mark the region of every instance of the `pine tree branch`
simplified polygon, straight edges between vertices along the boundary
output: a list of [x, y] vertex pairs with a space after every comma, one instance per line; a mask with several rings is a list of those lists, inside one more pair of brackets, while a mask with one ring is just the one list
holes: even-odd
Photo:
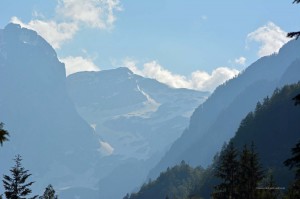
[[[298, 39], [300, 35], [300, 31], [296, 32], [291, 32], [287, 34], [287, 37], [294, 38], [295, 36], [297, 40]], [[299, 1], [300, 3], [300, 0]]]

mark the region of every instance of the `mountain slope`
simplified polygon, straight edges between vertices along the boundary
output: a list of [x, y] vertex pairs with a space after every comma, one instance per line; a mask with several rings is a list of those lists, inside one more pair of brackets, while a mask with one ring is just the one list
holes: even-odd
[[[294, 172], [290, 170], [282, 163], [287, 159], [291, 157], [291, 149], [300, 140], [300, 125], [299, 121], [300, 115], [300, 106], [294, 106], [292, 98], [300, 93], [300, 83], [296, 84], [284, 86], [282, 89], [276, 89], [272, 96], [264, 99], [262, 103], [257, 103], [257, 106], [242, 120], [234, 137], [230, 140], [240, 153], [243, 149], [245, 144], [251, 146], [254, 142], [255, 151], [258, 155], [259, 161], [262, 165], [266, 179], [270, 173], [274, 176], [276, 186], [287, 188], [293, 180], [294, 176]], [[142, 186], [138, 192], [130, 195], [126, 198], [162, 198], [167, 195], [171, 196], [182, 196], [179, 198], [210, 198], [213, 191], [213, 187], [220, 183], [218, 178], [214, 176], [220, 155], [218, 155], [207, 169], [197, 175], [178, 175], [174, 168], [180, 168], [183, 164], [179, 164], [173, 168], [161, 173], [157, 179]], [[170, 189], [170, 182], [174, 182], [178, 183], [175, 189]], [[196, 169], [191, 169], [188, 173], [196, 172]], [[188, 177], [183, 181], [181, 179], [185, 177]], [[222, 150], [226, 150], [225, 146]], [[283, 192], [287, 190], [279, 190]]]
[[[107, 168], [102, 171], [107, 175], [103, 175], [99, 183], [100, 190], [102, 198], [118, 198], [124, 195], [128, 190], [133, 189], [145, 180], [149, 171], [159, 160], [170, 146], [181, 134], [188, 124], [189, 118], [193, 110], [206, 99], [209, 93], [205, 92], [201, 92], [185, 89], [177, 89], [171, 88], [155, 80], [144, 78], [138, 75], [133, 74], [127, 67], [97, 72], [82, 72], [70, 75], [67, 79], [68, 91], [79, 113], [88, 123], [94, 127], [96, 134], [101, 140], [102, 147], [101, 150], [104, 162], [101, 166]], [[122, 182], [127, 182], [116, 191], [109, 188]], [[136, 172], [138, 175], [128, 175], [132, 172]]]
[[189, 127], [183, 134], [172, 146], [160, 163], [154, 168], [150, 175], [152, 177], [157, 176], [160, 171], [165, 169], [169, 166], [179, 163], [182, 159], [194, 165], [200, 165], [207, 166], [211, 161], [213, 156], [221, 147], [224, 142], [229, 140], [233, 135], [242, 119], [250, 111], [255, 107], [256, 103], [264, 97], [271, 94], [277, 86], [282, 76], [292, 63], [299, 58], [300, 42], [296, 39], [282, 46], [278, 54], [274, 54], [260, 59], [251, 65], [237, 77], [218, 87], [208, 100], [196, 109], [191, 118]]
[[88, 171], [92, 177], [92, 165], [96, 162], [98, 155], [97, 149], [100, 147], [97, 140], [93, 133], [92, 128], [79, 116], [67, 94], [66, 89], [66, 81], [64, 64], [60, 63], [54, 50], [49, 44], [34, 31], [26, 29], [14, 24], [8, 24], [0, 34], [0, 121], [5, 122], [5, 127], [10, 133], [10, 140], [0, 151], [2, 166], [1, 172], [7, 172], [11, 166], [13, 156], [20, 153], [23, 157], [25, 167], [34, 173], [35, 185], [44, 188], [47, 184], [51, 183], [60, 189], [64, 186], [91, 186], [96, 183], [92, 179], [87, 181], [81, 180]]

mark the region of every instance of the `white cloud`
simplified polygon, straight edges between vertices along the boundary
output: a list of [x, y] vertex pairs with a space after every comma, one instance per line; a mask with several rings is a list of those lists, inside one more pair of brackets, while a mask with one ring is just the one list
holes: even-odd
[[61, 60], [64, 64], [65, 63], [66, 70], [66, 74], [67, 76], [74, 73], [82, 71], [99, 71], [100, 69], [99, 67], [95, 65], [91, 59], [87, 59], [80, 56], [76, 57], [68, 56], [69, 57], [61, 58], [60, 57], [60, 62]]
[[242, 56], [240, 57], [235, 59], [235, 63], [241, 65], [245, 65], [246, 61], [246, 58]]
[[[45, 16], [41, 13], [34, 11], [33, 14], [34, 19], [27, 23], [23, 22], [15, 16], [11, 18], [11, 22], [36, 31], [52, 45], [55, 49], [59, 49], [64, 42], [72, 39], [78, 30], [83, 26], [87, 26], [92, 28], [105, 29], [111, 29], [116, 19], [115, 15], [115, 11], [120, 11], [121, 9], [119, 0], [59, 0], [54, 19], [45, 19]], [[55, 19], [61, 19], [59, 21]]]
[[119, 0], [64, 0], [60, 0], [56, 10], [59, 15], [64, 17], [69, 20], [82, 23], [91, 27], [96, 28], [102, 29], [111, 28], [116, 19], [115, 14], [114, 16], [114, 11], [118, 11], [121, 10], [120, 4]]
[[188, 82], [185, 77], [180, 75], [174, 74], [160, 66], [156, 61], [154, 61], [146, 63], [142, 66], [144, 67], [142, 73], [145, 76], [149, 78], [155, 79], [172, 87], [177, 88], [185, 88], [189, 87]]
[[282, 46], [290, 40], [291, 39], [286, 37], [287, 33], [284, 31], [279, 27], [270, 21], [268, 24], [259, 28], [253, 32], [249, 33], [247, 36], [247, 41], [255, 41], [261, 43], [260, 50], [259, 48], [258, 56], [260, 57], [268, 55], [275, 53], [277, 53]]
[[175, 74], [163, 68], [160, 64], [155, 61], [152, 61], [144, 64], [142, 70], [138, 69], [135, 60], [125, 59], [123, 63], [127, 67], [135, 73], [145, 77], [155, 79], [160, 82], [168, 85], [175, 88], [186, 88], [203, 91], [208, 91], [212, 92], [217, 86], [223, 83], [227, 80], [232, 78], [236, 76], [239, 72], [238, 70], [225, 67], [220, 67], [212, 71], [212, 73], [210, 74], [204, 71], [195, 71], [188, 77], [181, 75]]
[[216, 87], [222, 84], [228, 80], [231, 79], [239, 74], [239, 71], [235, 69], [233, 69], [226, 67], [219, 67], [212, 71], [212, 73], [210, 74], [206, 72], [202, 71], [196, 71], [192, 73], [192, 77], [191, 81], [192, 85], [192, 88], [194, 88], [197, 90], [209, 91], [213, 91]]
[[77, 24], [73, 23], [68, 23], [62, 22], [64, 23], [58, 23], [54, 21], [50, 20], [48, 21], [36, 20], [32, 20], [27, 24], [23, 23], [21, 20], [16, 17], [12, 17], [11, 22], [14, 23], [19, 24], [23, 27], [37, 31], [39, 34], [51, 44], [53, 48], [58, 49], [59, 49], [64, 42], [73, 38], [74, 34], [78, 31], [78, 27]]
[[139, 70], [136, 65], [137, 63], [137, 61], [129, 58], [125, 58], [127, 59], [124, 59], [122, 64], [129, 69], [134, 73], [138, 75], [139, 75], [143, 76], [142, 71]]

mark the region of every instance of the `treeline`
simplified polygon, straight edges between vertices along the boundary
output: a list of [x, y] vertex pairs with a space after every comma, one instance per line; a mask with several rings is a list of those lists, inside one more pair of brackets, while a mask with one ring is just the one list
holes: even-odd
[[[272, 169], [263, 168], [258, 155], [255, 151], [255, 145], [253, 144], [249, 147], [245, 144], [242, 151], [238, 151], [232, 143], [224, 145], [223, 149], [212, 166], [206, 170], [200, 167], [193, 168], [183, 161], [178, 165], [161, 173], [158, 178], [143, 185], [137, 193], [128, 194], [122, 199], [149, 199], [153, 198], [172, 199], [201, 199], [205, 198], [224, 199], [277, 199], [281, 198], [288, 199], [293, 199], [300, 198], [300, 141], [292, 150], [292, 157], [288, 159], [283, 163], [295, 171], [295, 179], [291, 182], [289, 187], [280, 187], [274, 179]], [[208, 185], [211, 192], [208, 197], [202, 197], [203, 190]]]
[[139, 192], [131, 194], [132, 195], [127, 194], [123, 199], [137, 199], [141, 198], [145, 199], [162, 198], [174, 198], [179, 199], [186, 198], [192, 192], [193, 192], [197, 185], [203, 183], [201, 178], [206, 170], [200, 167], [193, 168], [183, 161], [178, 165], [172, 168], [168, 168], [165, 172], [162, 172], [158, 178], [154, 181], [150, 180], [141, 187]]
[[[14, 160], [15, 164], [10, 170], [10, 175], [3, 175], [3, 181], [2, 179], [4, 190], [5, 190], [3, 194], [0, 194], [0, 199], [3, 199], [4, 196], [7, 199], [58, 199], [58, 197], [55, 193], [55, 191], [51, 184], [46, 187], [44, 192], [42, 196], [35, 195], [30, 197], [28, 197], [32, 194], [31, 186], [36, 182], [30, 181], [29, 182], [29, 178], [32, 174], [29, 173], [29, 170], [26, 170], [22, 165], [22, 158], [19, 154], [15, 156]], [[3, 143], [3, 142], [8, 141], [9, 134], [7, 130], [3, 129], [4, 124], [0, 122], [0, 143], [2, 147]]]
[[[256, 199], [275, 199], [280, 198], [289, 199], [300, 198], [300, 141], [297, 143], [300, 138], [300, 106], [294, 106], [299, 104], [299, 100], [296, 96], [300, 93], [300, 83], [286, 86], [281, 89], [276, 89], [271, 98], [267, 97], [263, 101], [258, 103], [254, 111], [249, 113], [241, 123], [235, 135], [230, 141], [228, 145], [224, 145], [220, 153], [216, 155], [212, 164], [206, 169], [199, 167], [195, 168], [191, 167], [185, 163], [176, 166], [164, 172], [155, 180], [143, 185], [139, 192], [131, 194], [127, 194], [126, 199], [169, 198], [193, 199], [206, 198], [220, 198], [224, 199], [228, 198], [235, 199], [243, 198]], [[197, 175], [193, 175], [193, 180], [181, 177], [184, 175], [175, 175], [175, 168], [183, 173], [192, 173], [197, 169], [201, 168], [201, 172]], [[192, 183], [181, 183], [183, 182], [194, 182]], [[178, 191], [179, 186], [182, 191]], [[297, 100], [293, 103], [292, 99]], [[185, 169], [189, 167], [189, 171]]]

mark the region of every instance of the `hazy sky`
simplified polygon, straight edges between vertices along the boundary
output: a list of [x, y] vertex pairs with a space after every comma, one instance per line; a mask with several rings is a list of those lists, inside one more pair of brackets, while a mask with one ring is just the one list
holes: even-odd
[[3, 28], [11, 21], [35, 30], [47, 40], [56, 50], [60, 59], [66, 63], [68, 74], [82, 70], [101, 70], [115, 68], [121, 66], [127, 66], [136, 73], [147, 77], [154, 78], [175, 87], [184, 87], [202, 90], [213, 90], [218, 84], [235, 75], [258, 58], [275, 52], [288, 40], [285, 36], [287, 32], [300, 29], [299, 19], [300, 15], [300, 5], [292, 4], [292, 0], [285, 1], [257, 0], [248, 1], [242, 0], [213, 1], [205, 0], [86, 0], [28, 0], [24, 1], [14, 0], [0, 0], [0, 27]]

